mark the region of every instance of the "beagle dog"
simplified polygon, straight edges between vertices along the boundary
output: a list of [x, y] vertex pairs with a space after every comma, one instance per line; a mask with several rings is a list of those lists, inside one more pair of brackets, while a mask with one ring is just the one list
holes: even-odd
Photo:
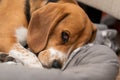
[[[90, 20], [84, 11], [78, 5], [75, 0], [48, 0], [48, 2], [45, 1], [47, 0], [39, 0], [33, 1], [35, 0], [30, 0], [31, 2], [30, 6], [35, 6], [30, 9], [31, 15], [31, 19], [28, 28], [28, 34], [27, 39], [28, 45], [32, 52], [37, 53], [38, 55], [38, 57], [43, 66], [43, 67], [50, 68], [52, 67], [57, 68], [61, 68], [64, 64], [73, 50], [77, 49], [79, 47], [83, 46], [88, 43], [92, 42], [95, 38], [96, 34], [96, 28]], [[40, 3], [42, 4], [39, 4]], [[38, 4], [40, 5], [37, 5]]]
[[[11, 0], [13, 1], [7, 0], [0, 0], [0, 51], [4, 52], [13, 57], [17, 60], [21, 61], [24, 65], [26, 65], [30, 67], [35, 67], [44, 68], [42, 67], [50, 68], [54, 67], [55, 68], [61, 68], [64, 64], [71, 53], [74, 50], [79, 47], [83, 46], [88, 43], [93, 41], [95, 37], [96, 33], [96, 28], [92, 23], [86, 14], [77, 4], [75, 0]], [[26, 45], [26, 42], [31, 51], [28, 50], [22, 47]], [[38, 59], [35, 54], [32, 54], [34, 53], [38, 54]]]

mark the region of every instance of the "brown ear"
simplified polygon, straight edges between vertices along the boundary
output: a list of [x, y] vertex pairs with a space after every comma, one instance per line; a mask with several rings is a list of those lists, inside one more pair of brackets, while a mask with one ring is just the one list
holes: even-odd
[[62, 11], [64, 11], [63, 8], [59, 7], [58, 4], [51, 4], [53, 3], [49, 4], [38, 10], [33, 14], [28, 28], [28, 37], [27, 42], [28, 40], [28, 45], [32, 50], [33, 52], [37, 53], [45, 48], [46, 46], [49, 35], [55, 26], [67, 15], [69, 14], [66, 13]]
[[30, 3], [30, 12], [31, 14], [36, 10], [45, 5], [46, 5], [47, 1], [48, 0], [31, 0], [29, 1]]

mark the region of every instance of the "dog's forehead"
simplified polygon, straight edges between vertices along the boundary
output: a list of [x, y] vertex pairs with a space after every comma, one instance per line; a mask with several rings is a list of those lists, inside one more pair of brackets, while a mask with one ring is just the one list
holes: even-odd
[[72, 34], [73, 33], [77, 33], [83, 29], [85, 28], [84, 21], [83, 22], [82, 18], [77, 18], [79, 19], [75, 18], [78, 16], [75, 17], [71, 15], [69, 15], [59, 23], [58, 24], [55, 28], [54, 30], [58, 31], [56, 32], [63, 31], [68, 31]]

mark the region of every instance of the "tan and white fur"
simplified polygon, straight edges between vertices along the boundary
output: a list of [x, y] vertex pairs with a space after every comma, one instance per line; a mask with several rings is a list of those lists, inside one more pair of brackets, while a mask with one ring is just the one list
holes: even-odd
[[28, 24], [25, 13], [25, 8], [26, 0], [0, 0], [0, 52], [4, 52], [5, 53], [10, 55], [8, 56], [11, 56], [20, 61], [25, 65], [31, 67], [37, 67], [42, 68], [42, 66], [38, 59], [34, 54], [23, 47], [25, 45], [26, 45], [28, 28], [27, 30], [28, 26]]

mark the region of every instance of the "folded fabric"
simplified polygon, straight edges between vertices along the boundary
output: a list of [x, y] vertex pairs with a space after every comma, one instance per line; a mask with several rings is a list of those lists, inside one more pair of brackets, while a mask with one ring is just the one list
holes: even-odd
[[94, 42], [95, 43], [107, 46], [114, 50], [115, 52], [119, 49], [118, 45], [115, 40], [115, 38], [117, 34], [117, 30], [113, 29], [109, 29], [108, 30], [107, 25], [101, 24], [95, 24], [97, 27], [97, 33], [96, 38]]
[[117, 57], [115, 53], [109, 48], [103, 45], [94, 45], [90, 44], [92, 45], [87, 45], [81, 48], [79, 48], [72, 53], [67, 62], [61, 70], [59, 69], [43, 69], [45, 70], [34, 68], [29, 68], [19, 64], [17, 65], [12, 65], [0, 64], [0, 72], [1, 72], [0, 76], [0, 80], [115, 80], [119, 70], [119, 62]]

